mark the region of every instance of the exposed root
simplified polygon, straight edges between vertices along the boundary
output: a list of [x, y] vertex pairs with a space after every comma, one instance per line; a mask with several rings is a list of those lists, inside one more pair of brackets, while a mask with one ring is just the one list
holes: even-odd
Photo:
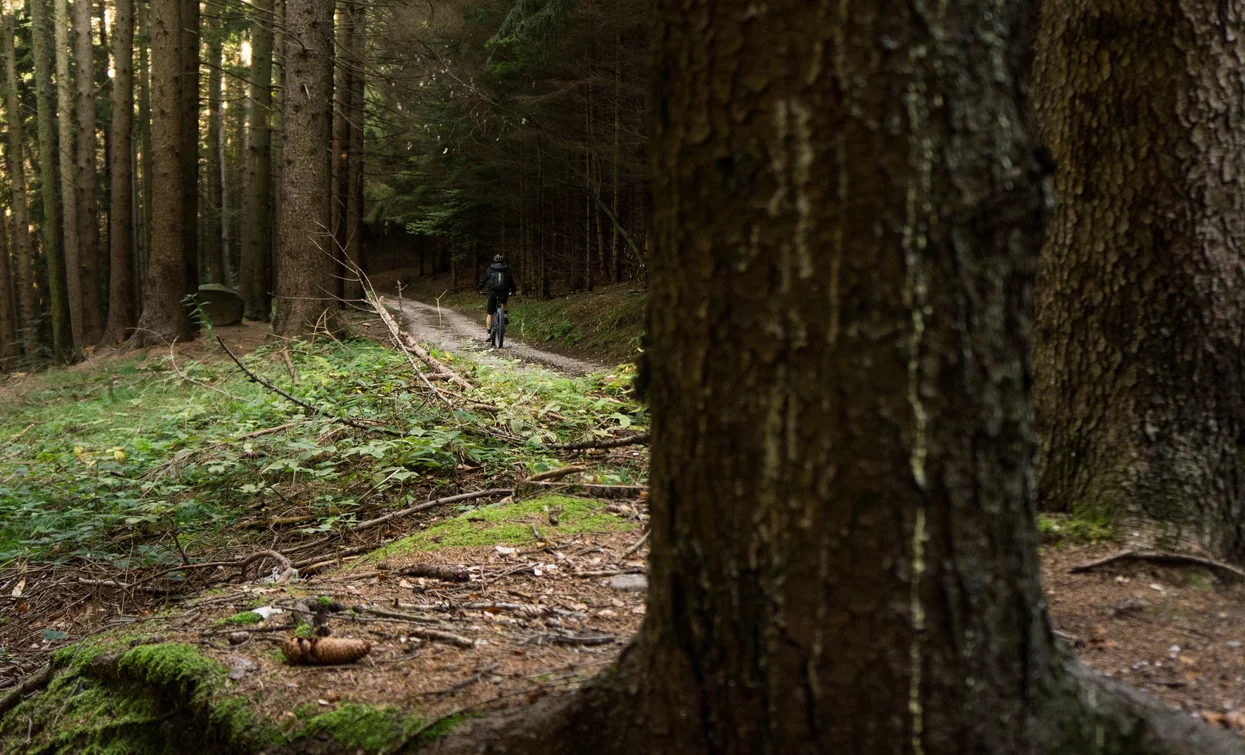
[[1078, 565], [1069, 570], [1070, 573], [1084, 573], [1119, 562], [1134, 560], [1183, 565], [1195, 565], [1210, 568], [1230, 576], [1235, 579], [1245, 581], [1245, 571], [1229, 564], [1196, 555], [1150, 550], [1128, 550]]
[[53, 670], [50, 664], [45, 664], [43, 667], [17, 685], [0, 700], [0, 719], [26, 696], [46, 687], [53, 677]]

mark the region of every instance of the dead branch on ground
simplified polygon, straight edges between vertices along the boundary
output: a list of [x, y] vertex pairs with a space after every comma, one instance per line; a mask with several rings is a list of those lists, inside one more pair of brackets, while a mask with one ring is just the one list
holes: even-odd
[[1230, 575], [1236, 579], [1245, 581], [1245, 571], [1235, 566], [1208, 558], [1189, 554], [1148, 550], [1128, 550], [1093, 561], [1084, 563], [1071, 568], [1069, 572], [1074, 574], [1087, 572], [1119, 562], [1131, 560], [1147, 561], [1183, 565], [1196, 565], [1206, 567]]

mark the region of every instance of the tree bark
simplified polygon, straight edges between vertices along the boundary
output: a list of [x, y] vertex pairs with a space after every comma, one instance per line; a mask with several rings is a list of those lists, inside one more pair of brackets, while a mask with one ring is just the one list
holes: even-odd
[[37, 357], [39, 342], [39, 308], [38, 293], [35, 283], [35, 272], [25, 174], [23, 122], [19, 99], [15, 44], [16, 28], [13, 10], [4, 14], [5, 99], [6, 125], [8, 140], [6, 154], [11, 193], [11, 208], [14, 228], [13, 249], [14, 253], [13, 264], [22, 346], [25, 357], [30, 361]]
[[1039, 274], [1035, 400], [1042, 446], [1039, 463], [1041, 504], [1048, 509], [1088, 511], [1163, 544], [1199, 548], [1240, 563], [1245, 560], [1245, 275], [1238, 262], [1245, 238], [1245, 137], [1234, 124], [1245, 115], [1245, 27], [1239, 7], [1187, 0], [1158, 4], [1048, 0], [1043, 10], [1036, 64], [1039, 117], [1056, 163], [1057, 206]]
[[139, 134], [140, 162], [142, 169], [142, 242], [137, 274], [138, 290], [137, 302], [140, 312], [144, 306], [147, 287], [147, 274], [152, 245], [152, 223], [154, 180], [151, 108], [151, 90], [149, 53], [151, 38], [149, 11], [149, 0], [137, 0], [137, 23], [139, 30], [138, 50], [140, 71], [139, 120], [138, 126]]
[[1063, 660], [1049, 632], [1038, 579], [1028, 391], [1032, 280], [1045, 208], [1033, 145], [1018, 98], [1020, 2], [969, 0], [941, 6], [772, 0], [760, 9], [750, 0], [657, 0], [653, 124], [654, 242], [649, 317], [652, 423], [650, 592], [644, 627], [617, 667], [583, 691], [533, 712], [462, 726], [441, 745], [441, 752], [574, 753], [1075, 753], [1242, 752], [1241, 741], [1102, 682]]
[[68, 304], [74, 352], [79, 354], [86, 343], [86, 334], [84, 330], [84, 296], [78, 225], [78, 195], [74, 159], [74, 129], [75, 125], [72, 81], [70, 73], [69, 44], [70, 25], [67, 0], [51, 0], [54, 8], [53, 16], [58, 126], [59, 162], [62, 205], [63, 237]]
[[[364, 126], [366, 119], [365, 87], [366, 57], [366, 6], [358, 3], [348, 5], [351, 29], [349, 59], [352, 70], [350, 78], [349, 103], [348, 111], [350, 119], [347, 166], [347, 193], [344, 237], [346, 258], [353, 267], [363, 268], [362, 245], [364, 192], [363, 177], [364, 155]], [[363, 297], [361, 282], [352, 275], [346, 277], [344, 292], [346, 299], [358, 301]]]
[[64, 255], [61, 198], [56, 177], [57, 152], [53, 122], [55, 117], [52, 36], [48, 15], [47, 0], [27, 0], [31, 18], [35, 76], [40, 187], [42, 210], [40, 226], [43, 251], [47, 266], [48, 294], [52, 336], [52, 354], [58, 359], [68, 359], [73, 350], [69, 313]]
[[77, 64], [77, 233], [79, 248], [78, 257], [82, 304], [82, 335], [85, 345], [97, 344], [103, 334], [104, 321], [101, 270], [100, 232], [96, 191], [96, 155], [97, 151], [94, 70], [94, 47], [92, 33], [92, 6], [90, 0], [74, 0], [75, 59]]
[[203, 217], [203, 254], [206, 259], [210, 282], [229, 286], [226, 270], [222, 246], [222, 132], [221, 93], [223, 52], [223, 22], [219, 15], [224, 12], [224, 5], [213, 8], [213, 14], [218, 17], [209, 22], [208, 41], [208, 121], [206, 147], [206, 192]]
[[285, 0], [273, 0], [275, 27], [273, 39], [273, 72], [274, 90], [273, 101], [275, 105], [272, 121], [271, 137], [273, 154], [270, 199], [273, 208], [269, 219], [270, 239], [267, 260], [267, 279], [270, 283], [276, 280], [278, 268], [279, 235], [281, 203], [282, 167], [281, 159], [284, 128], [285, 90]]
[[340, 297], [344, 296], [344, 285], [347, 274], [345, 261], [346, 221], [346, 209], [349, 186], [348, 166], [350, 133], [350, 95], [353, 63], [349, 59], [352, 51], [353, 19], [344, 3], [337, 6], [335, 17], [335, 33], [332, 138], [330, 152], [332, 156], [331, 179], [332, 192], [330, 221], [334, 240], [333, 255], [339, 262], [335, 274], [336, 293]]
[[10, 371], [14, 368], [21, 354], [21, 344], [18, 338], [17, 308], [12, 283], [13, 279], [10, 262], [9, 235], [8, 228], [11, 220], [0, 213], [0, 372]]
[[108, 316], [102, 343], [119, 344], [131, 334], [138, 318], [134, 297], [135, 273], [133, 263], [134, 240], [133, 213], [134, 182], [132, 169], [134, 102], [133, 54], [134, 30], [134, 0], [114, 0], [113, 31], [113, 64], [114, 68], [110, 154], [111, 169], [110, 250], [110, 288]]
[[154, 185], [167, 188], [152, 194], [152, 244], [149, 252], [146, 295], [141, 318], [133, 340], [136, 345], [164, 345], [191, 336], [191, 323], [182, 300], [190, 294], [187, 271], [195, 269], [196, 261], [185, 244], [184, 223], [184, 177], [189, 160], [185, 159], [183, 115], [186, 111], [184, 96], [180, 90], [187, 56], [182, 53], [185, 0], [152, 0], [150, 18], [152, 82], [152, 176]]
[[188, 293], [197, 293], [199, 282], [199, 230], [198, 226], [199, 186], [198, 176], [200, 136], [199, 132], [200, 90], [199, 86], [200, 38], [199, 28], [200, 12], [198, 0], [183, 0], [182, 13], [181, 65], [182, 79], [178, 86], [183, 112], [181, 118], [181, 153], [183, 161], [181, 184], [183, 194], [181, 231], [183, 236], [185, 286]]
[[248, 319], [266, 321], [270, 318], [268, 263], [270, 251], [271, 148], [270, 123], [272, 104], [272, 89], [271, 85], [273, 34], [272, 0], [256, 0], [253, 10], [251, 68], [247, 109], [249, 128], [246, 137], [245, 158], [247, 162], [242, 201], [240, 292], [244, 302], [244, 314]]
[[333, 273], [335, 260], [330, 219], [331, 207], [330, 160], [333, 66], [333, 0], [287, 0], [286, 10], [284, 131], [282, 141], [282, 175], [277, 282], [277, 316], [273, 331], [284, 337], [311, 334], [319, 323], [335, 310]]

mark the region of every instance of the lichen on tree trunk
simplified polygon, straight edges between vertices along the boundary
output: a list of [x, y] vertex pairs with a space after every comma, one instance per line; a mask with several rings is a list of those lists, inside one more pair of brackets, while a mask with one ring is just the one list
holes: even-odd
[[1245, 560], [1245, 277], [1240, 246], [1245, 237], [1245, 103], [1245, 29], [1239, 5], [1187, 0], [1167, 3], [1073, 0], [1044, 2], [1036, 65], [1039, 118], [1057, 166], [1057, 205], [1038, 276], [1035, 401], [1042, 445], [1039, 486], [1042, 507], [1058, 510], [1082, 510], [1110, 518], [1127, 531], [1142, 531], [1161, 542], [1202, 549], [1238, 561]]

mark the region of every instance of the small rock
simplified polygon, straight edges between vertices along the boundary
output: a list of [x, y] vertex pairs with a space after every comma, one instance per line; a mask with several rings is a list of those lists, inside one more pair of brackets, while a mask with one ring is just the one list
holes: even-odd
[[242, 645], [250, 639], [250, 634], [245, 632], [232, 632], [227, 637], [228, 642], [233, 645]]
[[1242, 647], [1242, 643], [1239, 641], [1230, 641], [1226, 642], [1228, 648], [1238, 649]]
[[234, 667], [228, 676], [228, 678], [234, 681], [238, 681], [249, 672], [256, 670], [258, 666], [254, 661], [244, 658], [236, 659]]
[[1116, 616], [1126, 614], [1139, 612], [1145, 608], [1148, 604], [1144, 601], [1135, 597], [1131, 597], [1115, 604], [1112, 608], [1112, 614]]
[[609, 579], [608, 586], [612, 589], [623, 592], [643, 592], [647, 590], [648, 585], [646, 575], [640, 574], [627, 574], [625, 575], [618, 575]]

